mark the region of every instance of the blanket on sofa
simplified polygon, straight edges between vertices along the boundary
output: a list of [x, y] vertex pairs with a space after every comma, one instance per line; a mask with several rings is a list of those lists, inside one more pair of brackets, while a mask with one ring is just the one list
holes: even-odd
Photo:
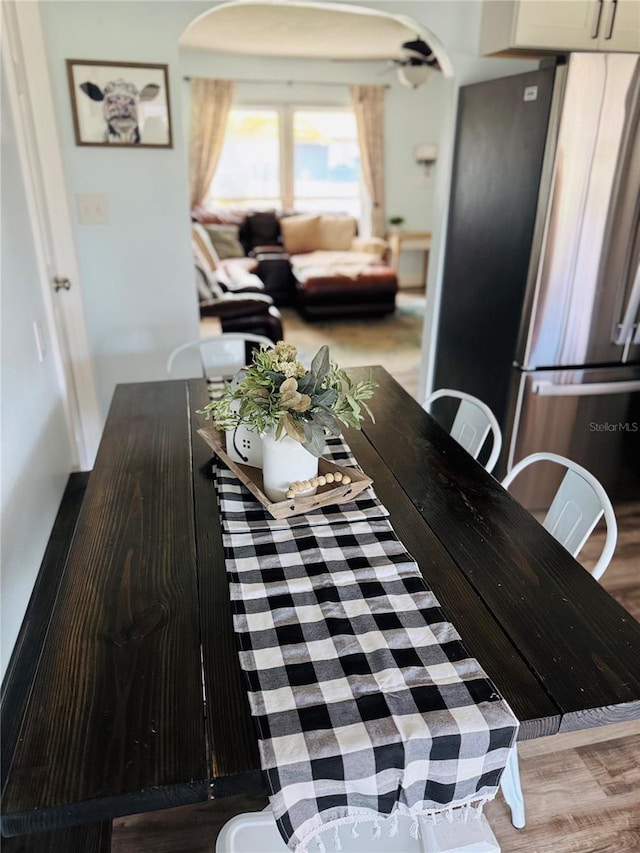
[[356, 278], [361, 274], [365, 272], [373, 265], [380, 265], [381, 262], [379, 256], [373, 253], [348, 251], [332, 251], [319, 250], [308, 253], [293, 255], [289, 258], [296, 277], [307, 278], [328, 275], [343, 275], [350, 278]]

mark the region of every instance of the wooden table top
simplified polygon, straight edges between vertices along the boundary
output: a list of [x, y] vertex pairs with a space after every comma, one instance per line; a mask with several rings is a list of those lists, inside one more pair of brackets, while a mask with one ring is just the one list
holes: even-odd
[[[194, 380], [124, 385], [117, 388], [82, 508], [22, 723], [4, 773], [2, 832], [11, 835], [91, 822], [239, 793], [264, 791], [256, 741], [235, 644], [209, 448], [195, 432], [205, 421], [194, 413], [208, 400], [204, 381]], [[371, 368], [380, 387], [372, 401], [377, 423], [365, 423], [362, 432], [348, 431], [346, 439], [390, 514], [394, 529], [414, 558], [470, 653], [476, 656], [521, 719], [521, 740], [640, 717], [640, 625], [381, 368]], [[369, 372], [353, 368], [354, 377]]]

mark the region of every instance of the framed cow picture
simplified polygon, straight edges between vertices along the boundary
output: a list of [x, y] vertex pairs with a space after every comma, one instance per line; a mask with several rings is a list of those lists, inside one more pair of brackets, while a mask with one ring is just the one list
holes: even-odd
[[167, 65], [81, 60], [67, 60], [67, 71], [71, 97], [76, 144], [91, 146], [172, 148], [172, 138]]

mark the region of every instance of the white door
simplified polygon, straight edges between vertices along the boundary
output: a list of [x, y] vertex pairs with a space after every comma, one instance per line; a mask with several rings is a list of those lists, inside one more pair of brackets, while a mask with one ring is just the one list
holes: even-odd
[[2, 2], [3, 46], [3, 63], [20, 152], [28, 206], [33, 228], [51, 342], [65, 406], [65, 414], [76, 465], [85, 471], [92, 467], [102, 428], [102, 418], [97, 397], [92, 356], [85, 318], [74, 235], [57, 128], [38, 2]]

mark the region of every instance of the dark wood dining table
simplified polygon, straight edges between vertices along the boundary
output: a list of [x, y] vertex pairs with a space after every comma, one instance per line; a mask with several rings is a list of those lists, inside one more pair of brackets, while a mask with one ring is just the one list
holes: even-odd
[[[207, 422], [195, 412], [209, 399], [203, 379], [117, 386], [93, 471], [89, 477], [72, 542], [57, 585], [37, 661], [20, 707], [2, 707], [10, 736], [3, 749], [2, 833], [18, 835], [84, 824], [100, 825], [118, 816], [264, 790], [256, 739], [236, 650], [210, 450], [196, 431]], [[640, 717], [640, 625], [475, 461], [380, 367], [350, 369], [355, 378], [371, 373], [380, 386], [372, 402], [375, 420], [345, 434], [351, 449], [389, 511], [393, 527], [418, 564], [448, 618], [510, 704], [521, 723], [519, 739], [536, 738]]]

